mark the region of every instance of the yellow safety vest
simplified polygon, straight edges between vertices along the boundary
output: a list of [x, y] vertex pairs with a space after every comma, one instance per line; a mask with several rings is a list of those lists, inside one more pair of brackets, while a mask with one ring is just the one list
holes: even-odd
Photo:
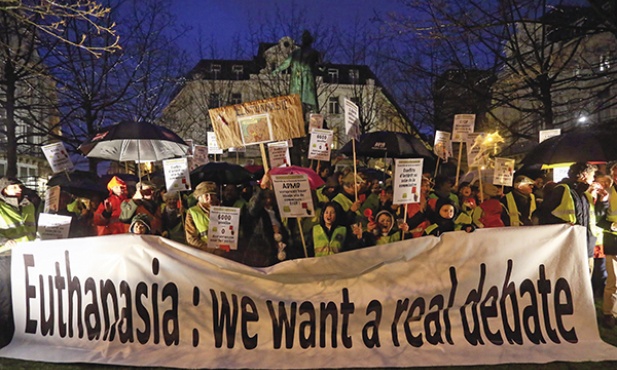
[[350, 209], [354, 202], [345, 195], [341, 193], [339, 193], [331, 200], [338, 203], [342, 208], [344, 212], [346, 212]]
[[343, 226], [337, 226], [334, 230], [330, 239], [328, 237], [325, 231], [321, 225], [316, 225], [313, 229], [312, 236], [313, 234], [313, 242], [315, 257], [330, 255], [338, 253], [342, 250], [346, 237], [347, 229]]
[[[506, 194], [506, 199], [507, 205], [510, 221], [510, 226], [521, 226], [524, 224], [520, 220], [521, 213], [519, 212], [512, 192]], [[530, 217], [536, 209], [536, 202], [534, 194], [530, 194]]]
[[[17, 209], [4, 202], [0, 202], [0, 235], [5, 238], [18, 242], [35, 240], [36, 235], [36, 211], [34, 205], [31, 203]], [[4, 242], [0, 247], [0, 252], [4, 250]]]
[[576, 223], [575, 208], [574, 201], [570, 192], [570, 187], [563, 184], [557, 185], [563, 187], [564, 189], [561, 201], [559, 205], [550, 213], [558, 218], [562, 219], [565, 222], [572, 223], [572, 224]]
[[199, 238], [203, 241], [207, 243], [208, 241], [208, 236], [207, 236], [209, 225], [209, 212], [204, 211], [199, 205], [191, 207], [188, 211], [191, 215], [194, 223], [199, 235]]
[[615, 188], [615, 186], [611, 186], [611, 188], [609, 198], [609, 204], [608, 206], [606, 220], [612, 222], [617, 222], [617, 191]]

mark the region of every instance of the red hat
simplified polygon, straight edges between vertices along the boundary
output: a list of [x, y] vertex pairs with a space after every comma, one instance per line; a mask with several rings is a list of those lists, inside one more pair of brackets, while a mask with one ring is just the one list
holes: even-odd
[[126, 183], [121, 179], [116, 176], [113, 176], [111, 180], [108, 182], [107, 187], [108, 190], [111, 191], [113, 187], [117, 186], [126, 187]]

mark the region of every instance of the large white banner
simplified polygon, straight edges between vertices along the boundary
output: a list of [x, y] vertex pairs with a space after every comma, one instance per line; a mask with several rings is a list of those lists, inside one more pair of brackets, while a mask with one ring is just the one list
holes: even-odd
[[157, 236], [128, 234], [19, 244], [13, 251], [11, 272], [12, 298], [16, 329], [12, 341], [0, 351], [0, 356], [51, 362], [87, 362], [123, 365], [192, 368], [296, 368], [395, 367], [564, 362], [617, 360], [617, 348], [604, 343], [599, 336], [586, 258], [585, 229], [579, 226], [556, 225], [519, 228], [479, 229], [472, 233], [450, 232], [438, 237], [430, 236], [323, 257], [289, 261], [264, 269], [251, 268]]

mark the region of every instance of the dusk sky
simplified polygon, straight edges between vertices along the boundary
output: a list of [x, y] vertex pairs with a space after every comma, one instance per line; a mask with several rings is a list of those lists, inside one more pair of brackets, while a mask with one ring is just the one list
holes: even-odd
[[[308, 11], [307, 19], [309, 23], [322, 19], [329, 25], [336, 25], [340, 30], [356, 21], [368, 22], [376, 12], [383, 13], [404, 9], [398, 0], [251, 0], [175, 0], [173, 4], [175, 13], [179, 21], [191, 27], [192, 31], [186, 37], [186, 46], [194, 44], [198, 37], [200, 28], [203, 37], [208, 38], [213, 37], [220, 41], [220, 46], [224, 47], [232, 42], [234, 36], [248, 34], [248, 22], [252, 19], [257, 22], [262, 22], [274, 13], [277, 5], [283, 13], [291, 13], [292, 9]], [[260, 40], [264, 42], [275, 42], [279, 40]]]

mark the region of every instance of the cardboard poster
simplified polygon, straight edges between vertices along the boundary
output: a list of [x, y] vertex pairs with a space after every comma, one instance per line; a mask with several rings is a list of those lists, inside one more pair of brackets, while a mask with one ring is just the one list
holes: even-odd
[[209, 131], [208, 133], [207, 131], [207, 142], [208, 154], [221, 154], [225, 153], [223, 151], [218, 144], [217, 138], [215, 132], [213, 132]]
[[45, 193], [45, 199], [44, 212], [47, 213], [52, 212], [56, 212], [59, 210], [59, 206], [61, 190], [61, 186], [54, 186], [47, 189]]
[[238, 250], [238, 234], [240, 218], [240, 208], [212, 206], [210, 209], [210, 221], [208, 231], [208, 247], [226, 250]]
[[453, 130], [452, 133], [452, 142], [465, 142], [467, 134], [474, 132], [475, 119], [476, 115], [474, 114], [458, 114], [454, 116]]
[[314, 129], [323, 129], [324, 118], [323, 115], [319, 114], [311, 113], [309, 116], [309, 133], [312, 133]]
[[294, 174], [290, 175], [272, 175], [272, 181], [277, 202], [281, 217], [286, 218], [314, 217], [314, 210], [313, 201], [309, 184], [308, 177], [303, 174]]
[[468, 167], [480, 167], [487, 166], [488, 162], [487, 161], [488, 157], [481, 155], [482, 150], [482, 141], [486, 135], [484, 132], [475, 132], [467, 134], [466, 147], [467, 151], [467, 155]]
[[344, 101], [344, 110], [345, 130], [346, 134], [351, 138], [358, 140], [360, 135], [359, 122], [359, 110], [358, 106], [349, 99], [345, 98]]
[[244, 145], [239, 118], [249, 116], [268, 114], [272, 137], [270, 141], [279, 141], [302, 137], [306, 136], [304, 117], [302, 110], [302, 106], [299, 95], [293, 95], [283, 96], [249, 102], [208, 110], [211, 120], [218, 142], [219, 147], [223, 149], [227, 149], [231, 147], [240, 147]]
[[271, 168], [291, 166], [291, 162], [288, 144], [286, 141], [280, 141], [282, 142], [268, 143], [268, 151], [269, 163]]
[[397, 204], [420, 203], [420, 191], [422, 174], [423, 160], [415, 158], [413, 159], [394, 159], [395, 163], [395, 167], [393, 183], [393, 203]]
[[496, 185], [508, 186], [512, 186], [513, 182], [513, 178], [515, 162], [515, 159], [505, 158], [494, 158], [495, 162], [493, 178], [493, 184]]
[[448, 158], [451, 157], [453, 152], [451, 138], [451, 133], [437, 130], [435, 136], [435, 140], [433, 150], [436, 155], [443, 161], [447, 161]]
[[311, 159], [329, 162], [330, 161], [331, 151], [333, 139], [333, 130], [315, 129], [311, 132], [308, 154], [308, 158]]
[[173, 159], [164, 160], [163, 163], [166, 187], [168, 192], [173, 192], [190, 190], [192, 189], [190, 179], [187, 158], [177, 158]]
[[64, 239], [68, 238], [72, 216], [59, 215], [46, 213], [41, 213], [39, 216], [37, 230], [37, 239], [42, 240]]
[[74, 165], [69, 155], [62, 142], [57, 142], [52, 144], [46, 145], [41, 148], [51, 168], [53, 173], [56, 173], [64, 171], [70, 171], [74, 169]]
[[552, 137], [561, 135], [561, 129], [552, 129], [550, 130], [540, 130], [539, 133], [539, 143], [543, 142], [543, 141]]

